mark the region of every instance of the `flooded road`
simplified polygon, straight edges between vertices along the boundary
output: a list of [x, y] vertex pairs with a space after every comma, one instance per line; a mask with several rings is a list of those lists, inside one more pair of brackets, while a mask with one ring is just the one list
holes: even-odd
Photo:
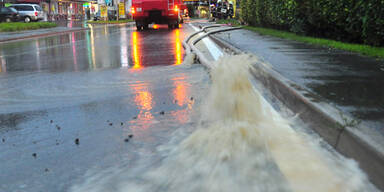
[[249, 79], [248, 69], [250, 61], [243, 57], [238, 58], [228, 57], [219, 61], [219, 68], [209, 74], [201, 65], [182, 64], [184, 55], [181, 41], [194, 30], [187, 24], [178, 30], [169, 30], [163, 26], [149, 31], [137, 32], [132, 25], [108, 26], [94, 26], [88, 31], [4, 44], [0, 44], [1, 67], [0, 78], [0, 191], [14, 192], [25, 191], [68, 191], [72, 192], [101, 191], [132, 191], [137, 192], [172, 191], [211, 191], [374, 191], [356, 163], [323, 146], [319, 139], [297, 132], [292, 122], [285, 119], [266, 102]]
[[97, 26], [88, 31], [4, 44], [0, 44], [0, 152], [0, 191], [66, 191], [74, 182], [79, 180], [92, 168], [105, 168], [117, 165], [131, 164], [139, 154], [153, 154], [156, 146], [168, 140], [171, 132], [180, 127], [188, 128], [191, 124], [190, 115], [199, 99], [209, 78], [201, 66], [181, 66], [183, 58], [182, 39], [191, 31], [187, 27], [170, 31], [162, 26], [158, 29], [144, 32], [136, 32], [132, 26], [123, 25], [109, 27]]

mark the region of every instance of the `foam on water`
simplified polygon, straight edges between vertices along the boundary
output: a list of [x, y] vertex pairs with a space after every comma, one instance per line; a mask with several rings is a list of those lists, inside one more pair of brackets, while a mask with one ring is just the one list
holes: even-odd
[[74, 186], [70, 191], [77, 192], [91, 191], [100, 192], [112, 191], [131, 192], [154, 192], [158, 191], [181, 192], [230, 192], [237, 191], [246, 192], [250, 191], [255, 192], [294, 191], [301, 192], [362, 191], [371, 191], [367, 187], [367, 178], [359, 169], [355, 162], [337, 155], [332, 155], [314, 143], [294, 131], [290, 122], [277, 113], [251, 84], [249, 70], [251, 63], [256, 61], [245, 55], [239, 56], [227, 56], [220, 59], [216, 64], [216, 68], [211, 71], [212, 84], [201, 110], [201, 121], [196, 130], [180, 142], [159, 148], [160, 160], [153, 165], [140, 165], [135, 168], [116, 168], [96, 174], [90, 174], [88, 179], [84, 183]]

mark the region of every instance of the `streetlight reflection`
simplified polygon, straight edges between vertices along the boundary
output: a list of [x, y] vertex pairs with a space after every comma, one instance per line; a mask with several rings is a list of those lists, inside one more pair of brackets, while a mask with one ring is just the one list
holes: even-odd
[[128, 67], [129, 63], [128, 62], [128, 53], [127, 36], [127, 32], [125, 27], [121, 27], [120, 29], [121, 35], [121, 40], [120, 57], [122, 67]]
[[135, 30], [132, 34], [133, 55], [134, 61], [133, 69], [138, 69], [142, 68], [140, 61], [140, 48], [138, 42], [139, 39], [140, 41], [140, 37], [139, 35]]
[[131, 127], [132, 131], [137, 134], [144, 130], [145, 130], [151, 125], [154, 118], [153, 113], [152, 115], [151, 111], [153, 108], [154, 104], [153, 100], [153, 96], [149, 89], [149, 84], [144, 82], [137, 82], [136, 84], [132, 86], [132, 89], [135, 96], [134, 97], [134, 102], [136, 106], [140, 111], [137, 117], [137, 119], [132, 121], [132, 122], [136, 124]]
[[178, 65], [182, 63], [182, 51], [180, 37], [180, 33], [179, 29], [176, 29], [175, 32], [175, 54], [174, 52], [176, 61], [176, 63], [174, 64]]
[[185, 107], [183, 109], [172, 112], [171, 114], [175, 119], [181, 123], [186, 123], [189, 119], [189, 111], [191, 110], [195, 100], [187, 97], [190, 95], [190, 86], [186, 81], [186, 76], [185, 74], [181, 74], [181, 76], [177, 77], [171, 79], [175, 88], [173, 89], [172, 93], [175, 101], [177, 101], [177, 105], [181, 107]]

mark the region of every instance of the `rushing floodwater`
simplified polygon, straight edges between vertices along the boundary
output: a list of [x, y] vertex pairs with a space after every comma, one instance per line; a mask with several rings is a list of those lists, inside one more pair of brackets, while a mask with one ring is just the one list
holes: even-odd
[[201, 107], [198, 127], [191, 133], [187, 130], [182, 129], [173, 133], [172, 138], [169, 144], [158, 147], [158, 154], [154, 157], [143, 156], [137, 165], [115, 167], [104, 171], [90, 171], [85, 177], [85, 181], [72, 187], [71, 192], [83, 192], [87, 191], [102, 192], [112, 191], [127, 192], [160, 192], [164, 191], [175, 192], [253, 192], [292, 191], [299, 192], [374, 191], [365, 175], [354, 161], [328, 151], [318, 145], [317, 140], [308, 140], [313, 136], [304, 136], [303, 133], [298, 133], [292, 128], [293, 124], [279, 115], [252, 85], [249, 79], [249, 70], [251, 59], [245, 55], [221, 58], [216, 64], [216, 68], [211, 71], [212, 81], [209, 93]]

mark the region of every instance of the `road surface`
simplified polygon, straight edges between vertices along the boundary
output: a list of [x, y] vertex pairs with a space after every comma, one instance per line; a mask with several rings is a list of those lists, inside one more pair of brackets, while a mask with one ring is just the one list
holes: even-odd
[[[181, 43], [184, 38], [196, 30], [187, 23], [179, 29], [169, 31], [165, 25], [146, 31], [136, 31], [134, 25], [95, 26], [86, 31], [36, 39], [0, 44], [0, 191], [12, 192], [25, 191], [71, 191], [75, 192], [92, 191], [192, 191], [309, 191], [346, 191], [366, 189], [366, 178], [353, 161], [343, 158], [330, 149], [320, 150], [318, 145], [327, 146], [318, 139], [309, 139], [302, 133], [298, 135], [258, 93], [254, 92], [246, 72], [236, 67], [237, 57], [222, 61], [222, 71], [209, 73], [200, 65], [182, 64], [184, 55]], [[210, 74], [213, 78], [213, 84], [211, 89]], [[247, 64], [247, 59], [238, 62]]]

